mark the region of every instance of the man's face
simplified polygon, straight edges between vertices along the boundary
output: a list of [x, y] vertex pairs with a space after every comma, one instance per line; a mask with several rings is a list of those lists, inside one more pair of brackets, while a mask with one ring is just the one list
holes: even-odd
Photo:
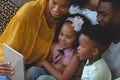
[[[116, 18], [119, 18], [117, 13], [117, 10], [113, 8], [113, 7], [112, 3], [108, 2], [101, 2], [98, 4], [97, 11], [98, 15], [97, 16], [97, 20], [100, 24], [104, 26], [105, 25], [117, 25], [120, 21], [118, 23], [118, 19]], [[120, 20], [120, 19], [119, 19], [119, 20]]]

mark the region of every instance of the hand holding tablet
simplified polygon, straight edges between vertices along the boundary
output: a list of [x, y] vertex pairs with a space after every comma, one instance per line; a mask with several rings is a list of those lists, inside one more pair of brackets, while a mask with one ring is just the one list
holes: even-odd
[[9, 77], [13, 80], [24, 80], [24, 59], [23, 55], [22, 55], [18, 52], [12, 48], [7, 45], [8, 44], [3, 44], [4, 54], [4, 62], [10, 62], [12, 67], [14, 68], [15, 74], [11, 77]]

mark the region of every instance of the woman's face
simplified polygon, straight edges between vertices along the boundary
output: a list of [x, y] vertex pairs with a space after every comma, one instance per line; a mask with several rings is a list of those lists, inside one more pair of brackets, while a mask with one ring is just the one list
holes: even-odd
[[76, 33], [73, 29], [70, 22], [65, 22], [67, 23], [64, 23], [59, 34], [58, 38], [60, 45], [61, 48], [65, 48], [64, 49], [73, 47], [73, 45], [75, 41], [76, 37]]
[[68, 13], [69, 5], [66, 4], [66, 0], [49, 0], [48, 4], [49, 12], [50, 12], [52, 17], [57, 18], [61, 17], [62, 16], [67, 13]]

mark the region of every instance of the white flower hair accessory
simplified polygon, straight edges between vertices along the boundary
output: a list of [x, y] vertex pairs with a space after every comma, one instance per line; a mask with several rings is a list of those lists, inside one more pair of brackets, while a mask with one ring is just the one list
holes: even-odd
[[71, 21], [72, 22], [72, 26], [76, 32], [80, 31], [81, 28], [83, 24], [84, 23], [83, 18], [79, 17], [81, 16], [77, 16], [73, 18], [71, 17], [67, 18], [66, 21]]

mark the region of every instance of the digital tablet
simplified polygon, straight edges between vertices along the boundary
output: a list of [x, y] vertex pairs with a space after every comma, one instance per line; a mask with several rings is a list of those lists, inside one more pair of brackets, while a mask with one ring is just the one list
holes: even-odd
[[13, 79], [11, 80], [24, 80], [25, 79], [24, 76], [24, 59], [23, 55], [22, 55], [18, 52], [6, 44], [3, 44], [4, 56], [4, 62], [10, 62], [12, 67], [14, 68], [15, 74], [9, 78]]

